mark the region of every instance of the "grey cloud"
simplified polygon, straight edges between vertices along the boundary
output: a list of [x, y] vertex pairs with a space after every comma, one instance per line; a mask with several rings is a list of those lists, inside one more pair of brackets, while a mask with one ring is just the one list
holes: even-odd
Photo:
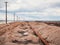
[[54, 8], [60, 8], [60, 2], [59, 2], [52, 4], [51, 7]]
[[[60, 7], [60, 3], [55, 3], [48, 5], [49, 4], [40, 6], [34, 8], [28, 9], [30, 8], [26, 9], [28, 8], [24, 8], [20, 9], [22, 8], [15, 10], [12, 11], [20, 12], [18, 11], [23, 12], [44, 12], [46, 9], [51, 8]], [[4, 2], [7, 1], [9, 2], [8, 7], [9, 5], [10, 4], [12, 3], [12, 4], [16, 2], [16, 0], [0, 0], [0, 8], [3, 8], [4, 6]], [[22, 1], [25, 3], [27, 2]]]
[[15, 3], [17, 1], [15, 0], [0, 0], [0, 8], [3, 8], [5, 4], [3, 3], [6, 1], [10, 3]]

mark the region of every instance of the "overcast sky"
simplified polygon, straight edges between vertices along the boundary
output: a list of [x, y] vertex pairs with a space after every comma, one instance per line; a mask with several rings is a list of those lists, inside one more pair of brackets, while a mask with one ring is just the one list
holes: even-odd
[[21, 20], [58, 20], [56, 21], [60, 20], [60, 0], [0, 0], [0, 20], [3, 19], [5, 19], [5, 3], [3, 2], [7, 1], [8, 3], [8, 17], [9, 21], [11, 18], [13, 20], [14, 11], [16, 14], [16, 16], [19, 16]]

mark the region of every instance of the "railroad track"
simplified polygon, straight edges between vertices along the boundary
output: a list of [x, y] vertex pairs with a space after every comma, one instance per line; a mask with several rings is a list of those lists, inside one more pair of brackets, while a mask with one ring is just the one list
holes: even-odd
[[38, 30], [34, 29], [32, 25], [29, 24], [29, 21], [28, 24], [34, 33], [37, 35], [44, 45], [49, 45], [49, 44], [41, 35]]
[[14, 23], [9, 23], [7, 24], [0, 24], [0, 30], [12, 24]]
[[[6, 33], [6, 32], [10, 31], [10, 33], [11, 33], [12, 30], [17, 27], [19, 27], [20, 24], [20, 27], [22, 27], [23, 30], [23, 32], [18, 32], [16, 34], [20, 35], [21, 34], [23, 35], [25, 29], [28, 29], [28, 27], [27, 28], [25, 26], [27, 24], [31, 30], [31, 31], [33, 31], [33, 33], [35, 33], [37, 36], [41, 40], [41, 42], [43, 45], [49, 45], [49, 43], [44, 39], [39, 32], [39, 33], [38, 30], [34, 29], [34, 27], [31, 24], [29, 24], [29, 22], [28, 23], [25, 23], [23, 22], [23, 23], [18, 23], [17, 21], [16, 23], [10, 23], [10, 25], [5, 27], [6, 27], [0, 30], [1, 33], [0, 33], [0, 36]], [[14, 39], [14, 38], [16, 38], [16, 37], [13, 38], [14, 40], [11, 40], [12, 43], [17, 43], [17, 45], [20, 44], [28, 45], [28, 43], [31, 43], [34, 44], [30, 39], [25, 39], [24, 41], [21, 40], [19, 41], [20, 38], [18, 40]], [[24, 37], [27, 38], [28, 37], [28, 38], [31, 38], [31, 36], [29, 37], [27, 36], [27, 37], [25, 37], [26, 35], [21, 38], [24, 38]], [[32, 34], [33, 40], [35, 37], [33, 37], [34, 34]], [[14, 33], [13, 33], [14, 31], [12, 32], [13, 34], [10, 34], [10, 35], [14, 35]], [[20, 31], [21, 28], [18, 29]], [[9, 36], [9, 40], [11, 36]], [[14, 29], [17, 30], [17, 29]], [[40, 45], [40, 42], [39, 45]], [[21, 24], [23, 24], [21, 25]], [[29, 33], [29, 34], [31, 34]], [[25, 28], [24, 27], [25, 27]], [[23, 28], [24, 28], [24, 29]], [[19, 36], [18, 36], [19, 37]], [[6, 38], [7, 39], [7, 38]]]
[[0, 23], [0, 30], [5, 27], [9, 25], [7, 24], [1, 25]]
[[8, 31], [13, 29], [19, 25], [19, 23], [15, 22], [17, 23], [12, 23], [8, 25], [3, 26], [0, 30], [0, 36], [7, 32]]

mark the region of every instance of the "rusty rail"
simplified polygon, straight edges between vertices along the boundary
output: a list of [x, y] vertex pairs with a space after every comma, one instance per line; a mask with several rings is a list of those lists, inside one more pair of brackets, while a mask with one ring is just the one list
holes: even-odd
[[49, 44], [41, 35], [38, 30], [34, 29], [28, 22], [28, 24], [32, 30], [40, 39], [43, 43], [45, 45], [49, 45]]

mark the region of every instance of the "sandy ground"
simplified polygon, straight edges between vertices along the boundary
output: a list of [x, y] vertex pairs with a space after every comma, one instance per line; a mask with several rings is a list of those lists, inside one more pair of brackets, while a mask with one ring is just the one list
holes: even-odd
[[[0, 25], [0, 45], [43, 45], [43, 43], [41, 42], [41, 40], [36, 36], [30, 27], [29, 25], [31, 25], [35, 30], [39, 31], [39, 32], [43, 38], [49, 43], [49, 45], [60, 45], [60, 27], [57, 27], [57, 26], [48, 25], [44, 23], [41, 23], [41, 22], [14, 22], [14, 23], [9, 23], [9, 24], [2, 24]], [[28, 24], [29, 24], [29, 25]]]

